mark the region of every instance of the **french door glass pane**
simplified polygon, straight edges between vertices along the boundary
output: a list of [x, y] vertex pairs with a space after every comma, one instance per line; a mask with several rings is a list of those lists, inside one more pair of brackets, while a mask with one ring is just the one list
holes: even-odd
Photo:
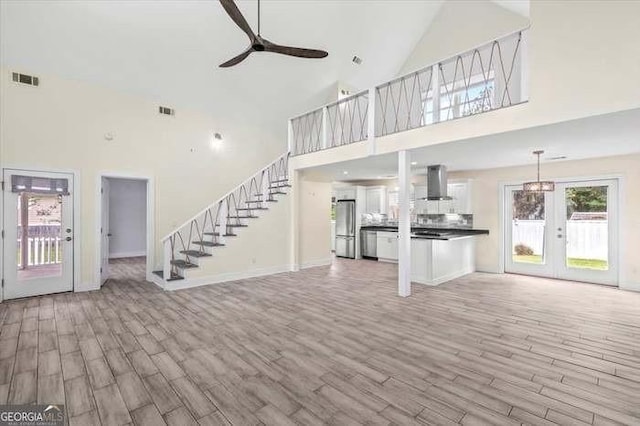
[[608, 231], [609, 227], [608, 218], [608, 204], [607, 200], [608, 186], [582, 186], [580, 187], [569, 187], [565, 189], [567, 246], [566, 247], [566, 266], [570, 268], [605, 270], [609, 269], [608, 261], [609, 257]]
[[522, 190], [514, 190], [512, 193], [512, 262], [540, 264], [545, 264], [545, 255], [544, 251], [545, 245], [545, 196], [543, 192], [538, 193], [526, 192]]
[[18, 194], [17, 211], [17, 253], [16, 262], [18, 280], [23, 280], [62, 276], [62, 239], [61, 224], [62, 210], [61, 195], [49, 194], [38, 194], [23, 192]]

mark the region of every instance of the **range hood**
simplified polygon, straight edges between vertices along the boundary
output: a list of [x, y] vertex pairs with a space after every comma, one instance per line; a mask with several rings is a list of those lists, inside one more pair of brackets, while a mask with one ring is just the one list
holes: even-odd
[[427, 167], [427, 196], [424, 200], [450, 200], [453, 199], [447, 195], [447, 170], [445, 165], [432, 165]]

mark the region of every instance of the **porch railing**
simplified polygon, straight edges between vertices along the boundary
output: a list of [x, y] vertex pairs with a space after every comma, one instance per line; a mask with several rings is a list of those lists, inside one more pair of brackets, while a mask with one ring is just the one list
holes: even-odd
[[379, 137], [486, 112], [526, 102], [528, 95], [524, 58], [526, 58], [526, 30], [521, 30], [375, 87], [340, 101], [325, 106], [290, 120], [290, 148], [293, 156], [305, 154], [365, 140], [372, 136]]
[[[26, 251], [27, 267], [62, 263], [61, 243], [62, 239], [59, 225], [29, 225], [27, 232], [27, 237], [24, 243], [26, 246]], [[23, 242], [22, 238], [17, 238], [17, 254], [18, 268], [24, 269], [22, 257], [23, 249]], [[18, 226], [18, 235], [21, 235], [21, 230]]]

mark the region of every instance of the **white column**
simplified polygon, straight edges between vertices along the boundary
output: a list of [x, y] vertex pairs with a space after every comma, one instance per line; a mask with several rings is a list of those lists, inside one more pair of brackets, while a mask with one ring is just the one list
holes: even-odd
[[[523, 31], [521, 34], [521, 41], [518, 61], [519, 63], [520, 79], [520, 93], [518, 99], [511, 99], [515, 102], [529, 101], [529, 63], [528, 40], [528, 31]], [[519, 76], [516, 75], [511, 78], [516, 78]]]
[[323, 107], [322, 110], [322, 114], [321, 143], [322, 149], [324, 149], [329, 148], [328, 143], [329, 145], [328, 128], [328, 111], [327, 107]]
[[403, 150], [398, 152], [398, 168], [399, 202], [398, 241], [398, 294], [402, 297], [406, 297], [411, 295], [411, 235], [410, 211], [411, 159], [410, 152]]
[[290, 259], [290, 270], [294, 272], [299, 270], [300, 265], [299, 252], [299, 206], [300, 188], [301, 180], [299, 171], [293, 169], [290, 164], [289, 169], [289, 184], [292, 186], [288, 197], [290, 204], [290, 230], [290, 251], [289, 255]]
[[168, 239], [164, 241], [163, 248], [163, 278], [166, 283], [171, 277], [171, 265], [170, 260], [171, 262], [172, 255], [171, 242], [169, 237]]
[[432, 78], [433, 100], [433, 123], [440, 123], [440, 65], [436, 64], [432, 66]]
[[293, 152], [294, 148], [298, 148], [293, 146], [294, 141], [292, 120], [290, 118], [287, 123], [288, 125], [288, 131], [287, 135], [288, 139], [288, 152], [292, 153], [292, 155], [298, 154], [295, 152]]
[[375, 109], [376, 105], [375, 101], [376, 93], [376, 87], [369, 89], [368, 96], [368, 103], [367, 116], [368, 120], [367, 124], [368, 148], [368, 155], [376, 155], [376, 148], [375, 125]]

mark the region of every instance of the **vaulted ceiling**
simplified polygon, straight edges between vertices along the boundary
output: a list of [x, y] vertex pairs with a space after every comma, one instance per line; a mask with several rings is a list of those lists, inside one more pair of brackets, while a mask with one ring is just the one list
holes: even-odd
[[[2, 66], [39, 74], [52, 74], [93, 83], [153, 99], [178, 108], [184, 107], [202, 110], [218, 117], [232, 116], [246, 120], [247, 124], [263, 128], [272, 136], [283, 137], [286, 133], [286, 118], [326, 102], [328, 90], [338, 81], [357, 87], [364, 88], [395, 76], [441, 7], [442, 0], [419, 1], [411, 0], [343, 0], [339, 1], [267, 0], [262, 1], [261, 33], [272, 42], [327, 50], [331, 54], [326, 59], [310, 60], [263, 53], [254, 55], [236, 67], [225, 69], [218, 68], [219, 64], [243, 51], [248, 46], [248, 39], [232, 22], [216, 0], [167, 0], [163, 1], [123, 0], [86, 1], [68, 0], [1, 0], [0, 45]], [[253, 0], [238, 0], [238, 5], [252, 27], [257, 25], [257, 2]], [[352, 64], [354, 54], [364, 59], [361, 65]]]

